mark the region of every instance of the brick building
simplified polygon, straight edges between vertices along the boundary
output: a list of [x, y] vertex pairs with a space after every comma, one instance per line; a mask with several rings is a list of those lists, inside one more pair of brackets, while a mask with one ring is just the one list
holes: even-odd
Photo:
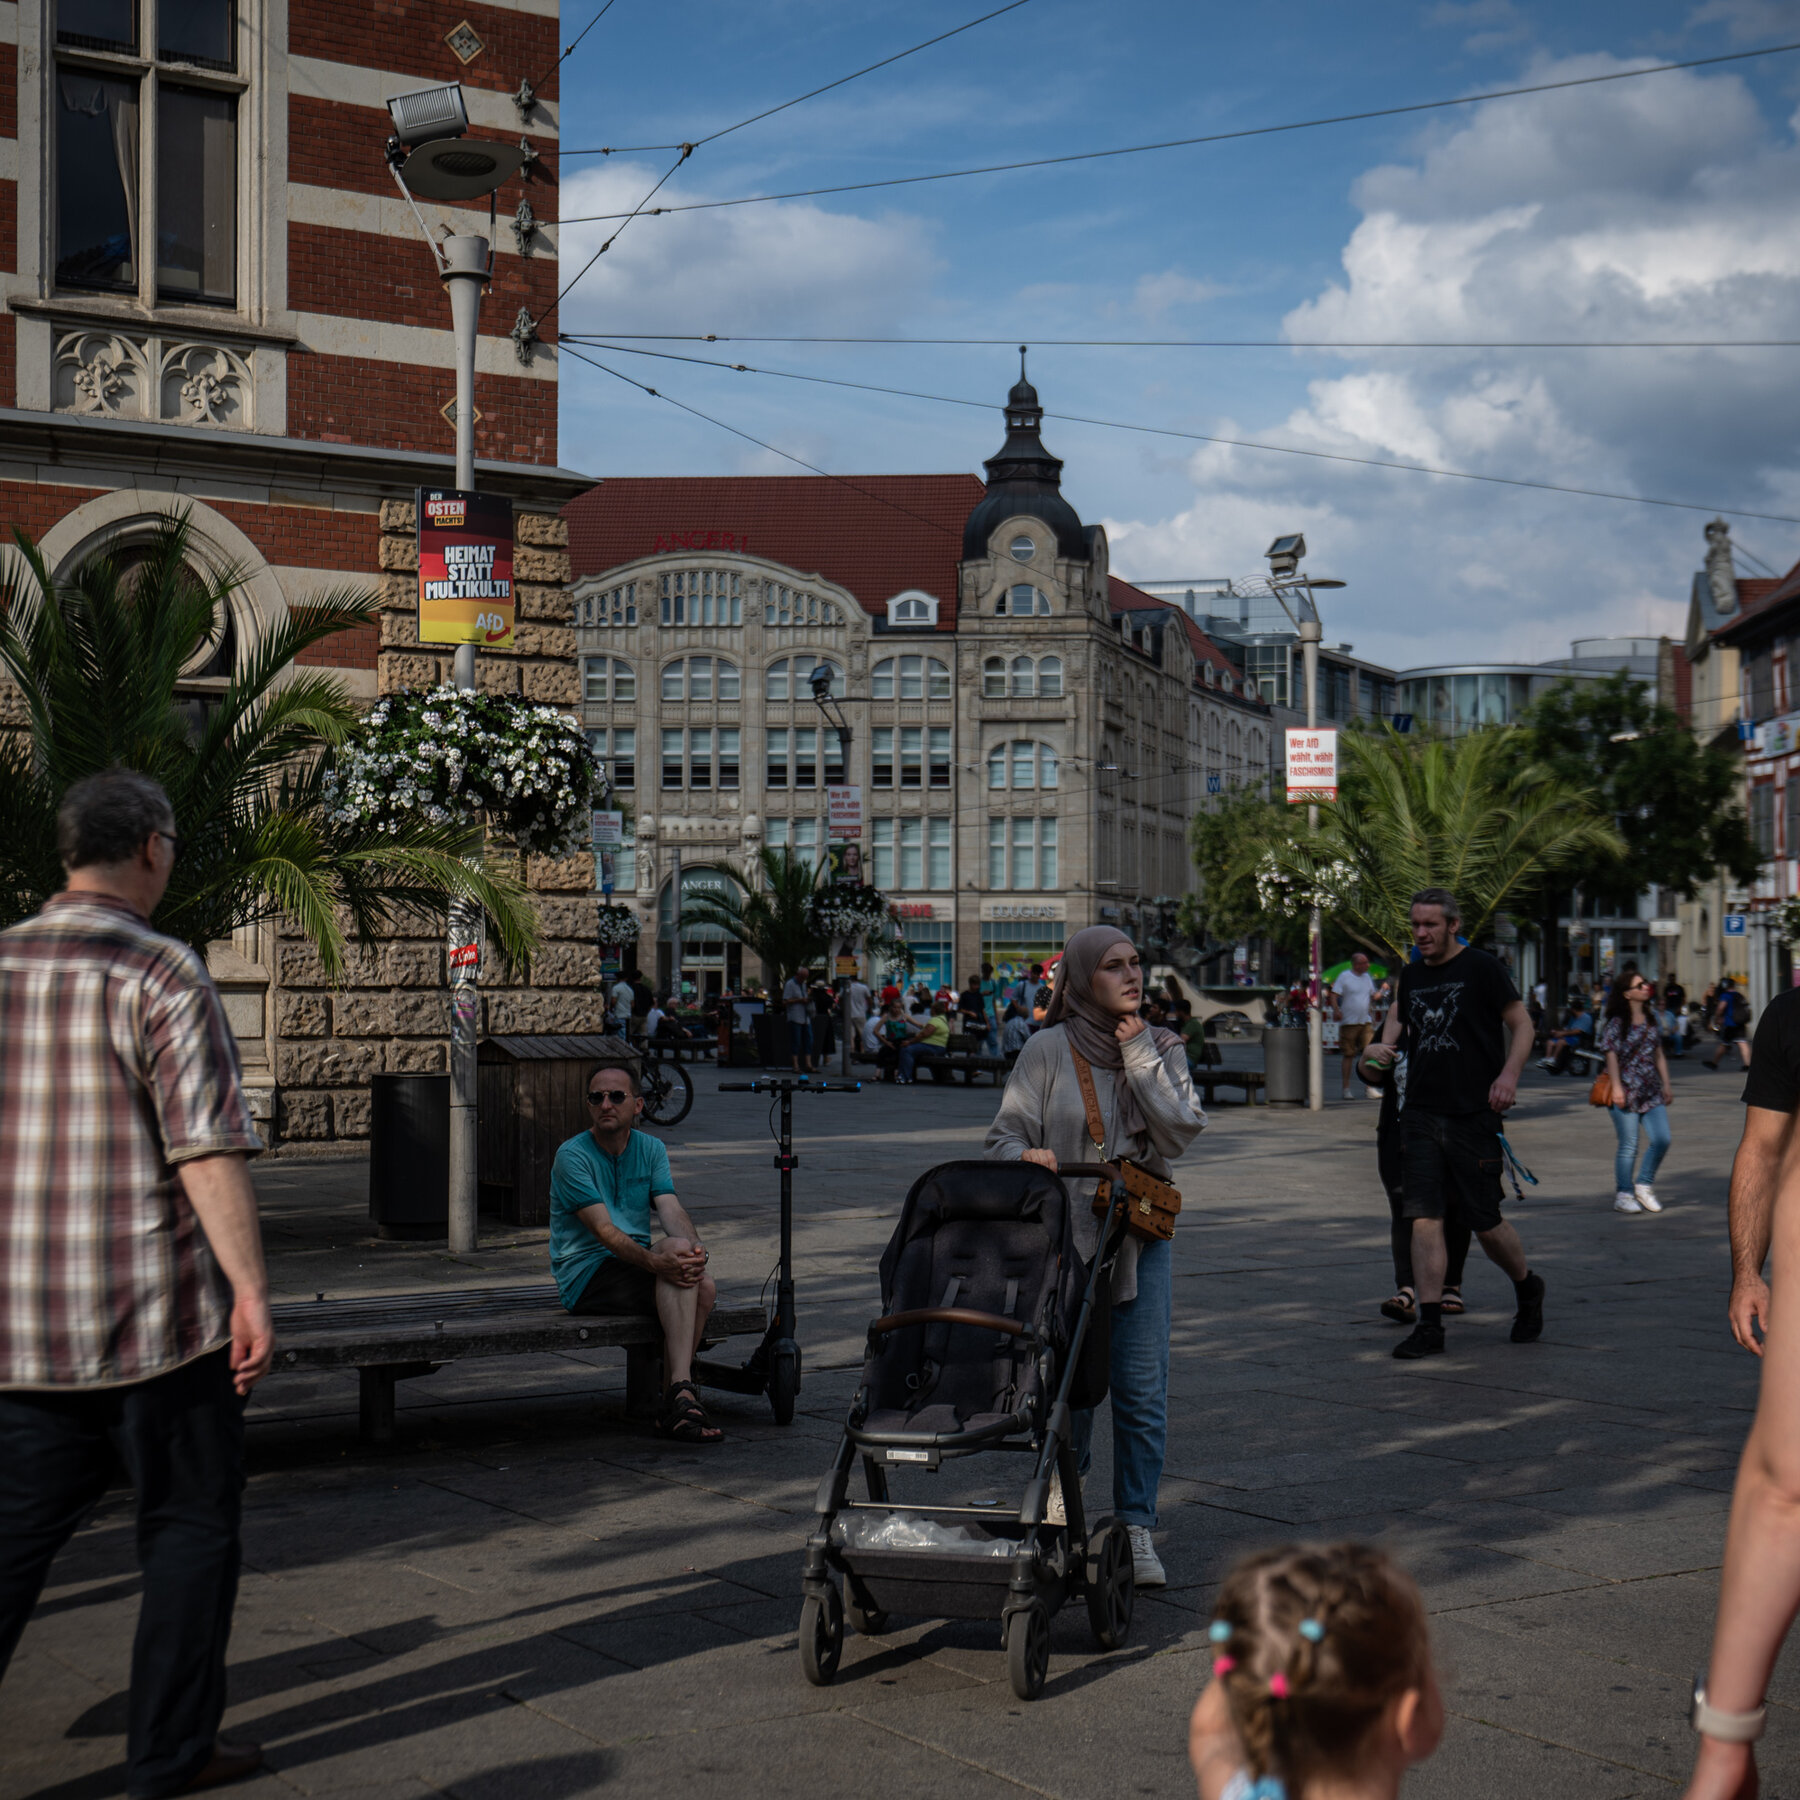
[[[308, 653], [363, 697], [448, 676], [448, 657], [416, 644], [412, 494], [419, 484], [452, 484], [454, 375], [448, 305], [415, 220], [384, 163], [389, 96], [460, 80], [474, 136], [553, 150], [557, 134], [557, 0], [19, 0], [0, 9], [0, 504], [60, 571], [99, 546], [126, 554], [164, 513], [188, 510], [197, 559], [241, 571], [230, 638], [239, 653], [308, 593], [347, 582], [380, 592], [382, 619]], [[540, 315], [557, 292], [556, 187], [528, 165], [504, 190], [477, 362], [477, 484], [514, 504], [520, 627], [515, 651], [478, 658], [481, 686], [560, 704], [576, 699], [562, 506], [589, 484], [558, 467], [555, 331], [520, 345], [510, 335], [520, 311]], [[394, 941], [360, 958], [352, 986], [329, 993], [308, 945], [267, 924], [210, 949], [261, 1109], [288, 1139], [354, 1137], [366, 1130], [368, 1073], [442, 1067], [447, 1023], [440, 942]], [[494, 989], [485, 1000], [493, 1030], [586, 1025], [592, 907], [562, 897], [592, 884], [591, 859], [532, 868], [548, 939], [531, 988]], [[487, 208], [424, 205], [427, 222], [485, 234]]]
[[[1151, 951], [1190, 879], [1185, 827], [1210, 793], [1269, 777], [1273, 739], [1269, 707], [1189, 615], [1110, 574], [1104, 529], [1084, 525], [1061, 489], [1061, 463], [1041, 443], [1038, 395], [1023, 378], [1007, 398], [1007, 442], [986, 464], [987, 475], [612, 479], [568, 507], [585, 725], [618, 784], [634, 798], [637, 838], [618, 870], [618, 890], [641, 910], [640, 967], [666, 982], [674, 964], [673, 866], [679, 856], [683, 893], [704, 893], [769, 845], [817, 859], [826, 845], [825, 786], [846, 780], [863, 788], [867, 877], [893, 896], [924, 975], [963, 978], [983, 959], [1002, 967], [1044, 958], [1084, 923], [1118, 922]], [[684, 929], [682, 969], [703, 990], [745, 975], [734, 945]], [[816, 664], [828, 663], [854, 732], [849, 768], [808, 687]]]

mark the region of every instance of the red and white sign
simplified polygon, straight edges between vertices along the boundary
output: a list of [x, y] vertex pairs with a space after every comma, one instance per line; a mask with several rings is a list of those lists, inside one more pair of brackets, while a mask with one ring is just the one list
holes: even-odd
[[859, 840], [863, 832], [862, 791], [859, 785], [834, 786], [827, 787], [828, 823], [828, 838], [834, 841], [847, 842]]
[[1286, 770], [1287, 798], [1290, 804], [1337, 800], [1337, 730], [1300, 727], [1286, 729]]
[[479, 966], [480, 958], [480, 948], [478, 944], [469, 944], [460, 946], [452, 946], [449, 951], [448, 960], [452, 968], [475, 968]]

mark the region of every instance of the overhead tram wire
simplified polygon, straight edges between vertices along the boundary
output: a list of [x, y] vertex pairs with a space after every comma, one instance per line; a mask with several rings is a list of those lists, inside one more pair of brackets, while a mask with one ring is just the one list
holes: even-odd
[[[693, 147], [701, 147], [911, 56], [1027, 4], [1031, 0], [1008, 0], [1005, 4], [957, 26], [779, 104], [762, 110], [732, 124], [692, 139]], [[681, 144], [664, 144], [602, 147], [590, 149], [560, 149], [543, 152], [547, 155], [574, 156], [609, 156], [615, 154], [646, 153], [680, 149]]]
[[[1049, 338], [1030, 336], [1033, 347], [1051, 347], [1356, 350], [1725, 349], [1800, 348], [1800, 339], [1734, 340], [1379, 340], [1201, 339]], [[630, 333], [614, 331], [605, 335], [612, 341], [872, 346], [990, 347], [1015, 345], [1019, 336], [934, 338], [879, 336], [786, 336], [709, 333]]]
[[[593, 18], [562, 51], [556, 61], [535, 84], [535, 88], [542, 88], [574, 51], [611, 8], [616, 0], [605, 0]], [[540, 155], [555, 154], [555, 151], [539, 151]]]
[[[1244, 440], [1177, 429], [1046, 411], [1044, 417], [1110, 429], [1361, 466], [1670, 509], [1710, 512], [1734, 517], [1800, 525], [1800, 516], [1779, 515], [1711, 504], [1695, 503], [1416, 464]], [[997, 403], [895, 388], [887, 386], [637, 348], [617, 343], [601, 343], [597, 347], [613, 352], [640, 355], [719, 369], [990, 411], [1004, 411]], [[562, 339], [574, 355], [573, 343], [592, 343], [590, 338]], [[595, 361], [594, 365], [628, 382], [632, 379]], [[710, 420], [728, 431], [737, 429], [717, 420]], [[644, 389], [666, 400], [671, 397], [649, 388]]]
[[[936, 182], [1122, 157], [1480, 104], [1486, 101], [1587, 87], [1664, 73], [1738, 62], [1800, 50], [1800, 41], [1748, 50], [1449, 98], [1112, 148], [1017, 160], [998, 164], [720, 200], [690, 202], [653, 209], [651, 216], [759, 204]], [[561, 221], [564, 225], [607, 221], [624, 215], [610, 214], [572, 216]], [[611, 154], [608, 150], [564, 151], [560, 155]]]

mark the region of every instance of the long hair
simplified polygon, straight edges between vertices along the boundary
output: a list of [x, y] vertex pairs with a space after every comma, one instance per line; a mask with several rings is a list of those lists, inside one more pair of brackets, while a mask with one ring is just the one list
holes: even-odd
[[[1633, 966], [1627, 966], [1615, 977], [1603, 1014], [1603, 1020], [1618, 1019], [1623, 1028], [1629, 1030], [1632, 1024], [1628, 991], [1634, 981], [1650, 980]], [[1655, 1004], [1655, 983], [1650, 982], [1650, 997], [1643, 1002], [1646, 1019], [1650, 1017]]]

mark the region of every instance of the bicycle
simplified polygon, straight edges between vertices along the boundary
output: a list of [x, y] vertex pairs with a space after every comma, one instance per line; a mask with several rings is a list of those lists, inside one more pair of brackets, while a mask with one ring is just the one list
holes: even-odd
[[641, 1080], [644, 1116], [649, 1122], [665, 1128], [677, 1125], [687, 1116], [693, 1104], [694, 1086], [686, 1067], [677, 1059], [659, 1060], [645, 1063]]

